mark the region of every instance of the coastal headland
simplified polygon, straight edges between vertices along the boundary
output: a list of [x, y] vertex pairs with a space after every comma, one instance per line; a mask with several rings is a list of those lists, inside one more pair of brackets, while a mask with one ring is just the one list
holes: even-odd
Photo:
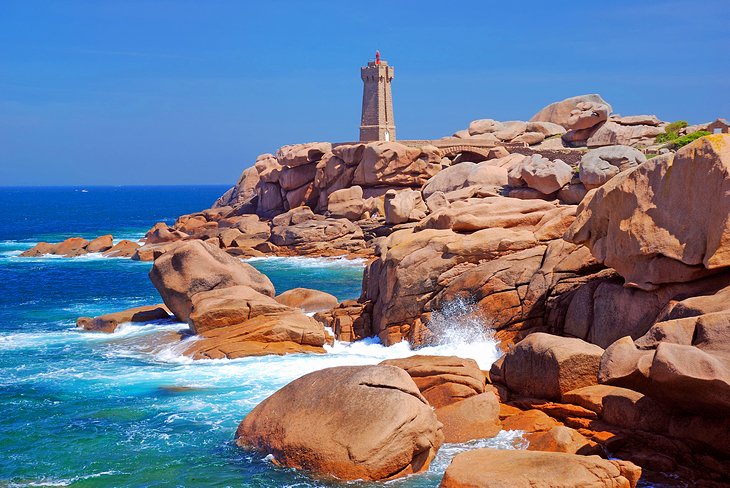
[[[38, 244], [24, 256], [51, 254], [72, 257], [95, 252], [153, 262], [150, 277], [165, 304], [78, 320], [79, 327], [96, 332], [113, 332], [119, 323], [172, 315], [189, 325], [189, 332], [168, 338], [186, 345], [185, 354], [197, 360], [294, 353], [326, 354], [325, 344], [376, 338], [386, 346], [406, 341], [415, 349], [439, 342], [443, 311], [456, 304], [498, 340], [504, 355], [485, 372], [472, 359], [419, 355], [368, 366], [329, 368], [300, 377], [259, 404], [241, 423], [235, 435], [240, 447], [269, 455], [276, 464], [339, 479], [388, 480], [424, 471], [443, 444], [493, 437], [503, 430], [521, 430], [529, 444], [526, 450], [477, 449], [455, 456], [440, 486], [636, 487], [642, 475], [667, 472], [693, 486], [728, 486], [730, 465], [730, 134], [712, 132], [718, 125], [661, 121], [653, 115], [618, 116], [600, 95], [583, 95], [556, 102], [538, 111], [530, 121], [475, 120], [451, 136], [427, 141], [318, 142], [289, 145], [259, 156], [232, 187], [208, 208], [150, 228], [141, 244], [128, 241], [114, 245], [112, 236]], [[243, 259], [268, 255], [359, 258], [367, 261], [360, 298], [341, 302], [313, 286], [278, 294], [270, 280]]]

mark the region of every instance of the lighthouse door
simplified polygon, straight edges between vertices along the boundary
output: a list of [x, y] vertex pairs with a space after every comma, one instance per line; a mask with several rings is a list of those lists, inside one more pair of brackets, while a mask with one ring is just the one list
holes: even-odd
[[386, 130], [384, 134], [384, 140], [386, 141], [390, 141], [390, 135], [388, 130]]

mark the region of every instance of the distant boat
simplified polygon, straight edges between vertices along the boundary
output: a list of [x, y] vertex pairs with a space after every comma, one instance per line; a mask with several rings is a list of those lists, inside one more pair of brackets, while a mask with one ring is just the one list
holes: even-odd
[[86, 189], [82, 189], [81, 192], [84, 193], [88, 193], [88, 190]]

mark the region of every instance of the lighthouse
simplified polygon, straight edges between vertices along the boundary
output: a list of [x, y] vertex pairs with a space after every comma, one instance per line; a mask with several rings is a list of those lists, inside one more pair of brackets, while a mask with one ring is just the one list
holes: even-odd
[[376, 51], [375, 59], [368, 61], [367, 66], [361, 67], [361, 77], [364, 83], [360, 132], [360, 141], [366, 142], [373, 141], [394, 141], [396, 137], [392, 103], [391, 84], [394, 76], [394, 68], [388, 65], [387, 61], [381, 59], [379, 51]]

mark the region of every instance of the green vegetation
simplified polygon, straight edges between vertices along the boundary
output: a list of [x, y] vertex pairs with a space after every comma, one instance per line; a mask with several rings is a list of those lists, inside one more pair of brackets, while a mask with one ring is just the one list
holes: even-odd
[[674, 139], [673, 144], [674, 148], [678, 149], [690, 143], [699, 138], [711, 134], [707, 131], [697, 131], [690, 134]]
[[684, 128], [688, 126], [688, 122], [681, 120], [670, 123], [666, 126], [664, 134], [660, 134], [655, 138], [656, 143], [664, 143], [673, 141], [679, 137], [679, 131]]

